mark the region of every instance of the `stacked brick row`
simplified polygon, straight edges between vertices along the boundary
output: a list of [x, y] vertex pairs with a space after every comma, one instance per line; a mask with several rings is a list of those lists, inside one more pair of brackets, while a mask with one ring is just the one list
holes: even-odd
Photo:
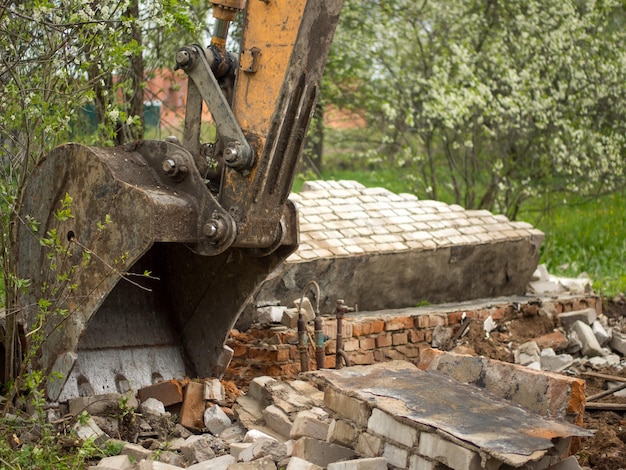
[[[404, 360], [417, 364], [422, 351], [432, 345], [433, 333], [438, 327], [456, 331], [465, 316], [482, 322], [490, 316], [495, 322], [520, 314], [534, 315], [538, 311], [537, 302], [527, 301], [512, 302], [488, 305], [466, 305], [466, 309], [460, 310], [459, 305], [447, 311], [443, 305], [436, 308], [426, 307], [369, 313], [363, 312], [346, 316], [342, 324], [343, 347], [352, 365], [367, 365], [392, 360]], [[298, 347], [298, 334], [295, 329], [274, 325], [257, 325], [246, 332], [232, 331], [227, 343], [235, 353], [228, 372], [229, 377], [251, 377], [262, 375], [277, 377], [289, 377], [300, 372], [300, 351]], [[556, 314], [592, 308], [601, 311], [601, 300], [594, 296], [586, 296], [544, 301], [542, 308], [553, 310]], [[334, 368], [336, 364], [336, 322], [335, 318], [325, 317], [323, 324], [323, 332], [326, 338], [324, 352], [325, 368]], [[313, 342], [314, 335], [313, 324], [308, 324], [310, 370], [316, 369]]]

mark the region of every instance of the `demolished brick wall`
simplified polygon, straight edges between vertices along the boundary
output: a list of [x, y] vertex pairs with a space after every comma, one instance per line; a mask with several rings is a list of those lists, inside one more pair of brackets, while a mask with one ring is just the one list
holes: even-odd
[[[344, 349], [352, 365], [367, 365], [392, 360], [404, 360], [417, 364], [420, 360], [421, 351], [432, 346], [434, 330], [441, 328], [456, 331], [465, 317], [483, 322], [490, 316], [495, 322], [511, 315], [536, 315], [538, 310], [537, 299], [520, 298], [519, 301], [493, 299], [489, 303], [479, 304], [473, 303], [457, 304], [447, 310], [445, 305], [409, 309], [368, 312], [347, 315], [343, 322]], [[243, 378], [264, 375], [279, 377], [289, 376], [300, 372], [300, 354], [298, 348], [298, 335], [296, 329], [278, 325], [256, 325], [244, 332], [233, 330], [226, 343], [235, 352], [226, 376]], [[549, 299], [542, 301], [542, 308], [558, 314], [592, 308], [601, 314], [602, 308], [601, 299], [593, 295], [565, 297], [554, 300]], [[326, 339], [324, 352], [325, 368], [336, 367], [336, 320], [331, 317], [324, 317], [323, 328]], [[315, 355], [312, 345], [310, 350], [310, 370], [315, 369]], [[308, 324], [308, 332], [311, 345], [314, 333], [313, 324]]]

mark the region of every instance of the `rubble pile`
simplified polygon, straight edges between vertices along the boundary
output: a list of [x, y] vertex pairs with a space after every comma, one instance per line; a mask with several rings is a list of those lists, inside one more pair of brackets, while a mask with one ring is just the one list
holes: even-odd
[[[119, 455], [101, 459], [91, 470], [173, 470], [184, 468], [195, 470], [303, 470], [384, 470], [391, 468], [421, 470], [459, 470], [519, 468], [534, 470], [580, 468], [573, 459], [566, 459], [572, 436], [590, 435], [585, 431], [559, 419], [566, 408], [581, 408], [580, 380], [542, 373], [504, 363], [496, 367], [520, 368], [515, 379], [523, 382], [522, 389], [532, 392], [549, 383], [549, 391], [541, 401], [546, 410], [524, 411], [515, 403], [507, 404], [497, 397], [476, 392], [475, 387], [447, 377], [453, 363], [465, 356], [431, 351], [419, 367], [438, 371], [429, 374], [404, 361], [392, 361], [384, 364], [310, 372], [295, 380], [281, 381], [265, 376], [250, 381], [248, 392], [238, 396], [232, 384], [214, 379], [202, 381], [163, 381], [134, 392], [75, 398], [49, 412], [51, 420], [64, 421], [60, 414], [72, 417], [78, 436], [83, 439], [92, 438], [99, 446], [119, 449]], [[434, 386], [428, 380], [444, 381], [452, 397], [454, 389], [465, 397], [469, 408], [474, 407], [474, 400], [508, 414], [522, 430], [527, 425], [538, 433], [535, 438], [508, 427], [509, 447], [503, 434], [490, 438], [482, 431], [472, 433], [464, 423], [460, 431], [444, 419], [438, 429], [436, 416], [419, 416], [420, 407], [400, 403], [395, 389], [385, 392], [379, 390], [390, 384], [389, 373], [397, 380], [416, 380], [424, 390], [408, 389], [410, 400], [441, 398], [442, 394], [422, 393]], [[460, 421], [475, 422], [464, 411]], [[525, 455], [516, 450], [518, 446], [530, 446]], [[540, 442], [541, 432], [553, 436]], [[431, 404], [423, 403], [427, 409], [437, 411]], [[449, 416], [454, 416], [454, 410], [449, 408]]]

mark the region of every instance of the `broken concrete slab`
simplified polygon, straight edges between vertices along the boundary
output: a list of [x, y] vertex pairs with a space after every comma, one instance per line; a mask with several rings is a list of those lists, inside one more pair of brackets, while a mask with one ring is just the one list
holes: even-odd
[[[367, 425], [367, 433], [377, 436], [382, 440], [383, 450], [382, 455], [393, 466], [405, 468], [410, 460], [407, 450], [417, 448], [422, 458], [439, 462], [460, 461], [453, 468], [474, 468], [472, 462], [480, 462], [483, 454], [493, 460], [493, 467], [504, 464], [518, 467], [537, 460], [551, 452], [559, 452], [551, 438], [591, 435], [588, 431], [561, 420], [546, 419], [486, 392], [476, 393], [474, 387], [453, 380], [438, 372], [422, 372], [410, 363], [399, 361], [369, 366], [357, 366], [339, 370], [326, 370], [307, 373], [327, 385], [326, 391], [331, 390], [374, 407]], [[456, 362], [459, 372], [468, 373], [466, 366], [472, 363]], [[468, 374], [476, 373], [485, 380], [484, 372], [476, 370]], [[431, 390], [446, 390], [445, 394], [433, 394]], [[489, 416], [496, 418], [497, 423], [490, 423]], [[522, 367], [501, 363], [513, 369]], [[550, 375], [544, 372], [534, 372], [540, 376]], [[397, 432], [409, 428], [413, 433]], [[568, 378], [564, 377], [562, 386], [568, 384]], [[512, 419], [510, 426], [503, 422]], [[492, 432], [498, 428], [497, 436]], [[449, 357], [447, 353], [439, 358]]]
[[560, 323], [566, 331], [571, 331], [575, 322], [577, 321], [581, 321], [586, 324], [590, 325], [597, 320], [597, 311], [591, 307], [587, 309], [579, 310], [569, 312], [565, 312], [558, 315], [558, 319]]
[[284, 306], [302, 296], [301, 288], [311, 279], [317, 279], [321, 289], [320, 310], [331, 311], [337, 298], [343, 298], [365, 310], [375, 310], [413, 306], [425, 300], [435, 303], [523, 294], [537, 265], [543, 234], [527, 223], [510, 221], [487, 211], [473, 211], [435, 201], [419, 200], [413, 196], [395, 194], [382, 188], [366, 188], [358, 184], [350, 190], [342, 188], [323, 188], [314, 181], [310, 188], [320, 187], [291, 196], [299, 207], [301, 242], [299, 248], [262, 287], [256, 298], [260, 303], [267, 299], [279, 299]]
[[604, 354], [602, 348], [595, 335], [591, 327], [586, 323], [580, 320], [578, 320], [571, 325], [572, 330], [576, 332], [578, 338], [582, 343], [582, 354], [588, 357], [601, 356]]

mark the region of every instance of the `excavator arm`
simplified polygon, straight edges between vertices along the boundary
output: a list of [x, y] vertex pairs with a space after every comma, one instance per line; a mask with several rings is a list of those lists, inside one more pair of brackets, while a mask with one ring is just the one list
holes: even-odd
[[[297, 212], [288, 197], [319, 90], [319, 84], [341, 8], [342, 0], [248, 0], [218, 0], [214, 1], [215, 33], [209, 48], [192, 45], [181, 48], [176, 55], [176, 66], [187, 73], [189, 80], [183, 140], [143, 141], [116, 148], [97, 148], [71, 143], [57, 148], [36, 167], [23, 194], [19, 220], [38, 222], [16, 224], [16, 275], [32, 282], [19, 300], [24, 307], [19, 316], [26, 337], [22, 350], [36, 348], [35, 366], [47, 373], [46, 392], [50, 400], [139, 388], [159, 380], [182, 376], [220, 376], [233, 353], [223, 346], [237, 318], [266, 277], [298, 247]], [[228, 25], [242, 9], [245, 18], [239, 57], [226, 51]], [[215, 143], [200, 143], [200, 128], [203, 105], [210, 110], [219, 136]]]

